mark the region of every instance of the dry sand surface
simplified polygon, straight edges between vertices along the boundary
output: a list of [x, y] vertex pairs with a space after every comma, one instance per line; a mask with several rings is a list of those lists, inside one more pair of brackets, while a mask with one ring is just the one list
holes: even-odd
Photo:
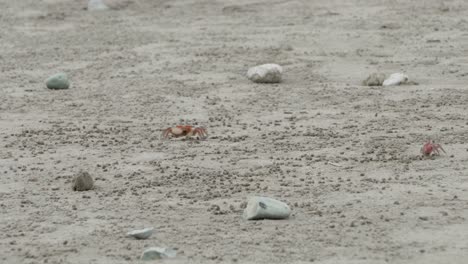
[[[134, 1], [123, 9], [100, 12], [85, 11], [86, 1], [64, 0], [0, 0], [0, 263], [136, 263], [145, 248], [159, 246], [175, 248], [179, 255], [168, 263], [452, 263], [467, 263], [468, 251], [468, 89], [468, 1], [337, 0], [217, 0]], [[254, 195], [274, 197], [291, 205], [293, 215], [287, 220], [244, 221], [241, 216], [247, 197]], [[245, 78], [248, 67], [273, 62], [284, 67], [284, 81], [279, 84], [255, 84]], [[370, 88], [360, 84], [372, 72], [404, 72], [420, 85]], [[162, 129], [179, 124], [206, 126], [209, 136], [206, 141], [160, 139]], [[94, 190], [74, 193], [71, 185], [73, 176], [83, 169], [95, 178]], [[63, 70], [70, 76], [71, 86], [69, 90], [48, 90], [43, 83], [47, 77]], [[428, 137], [440, 142], [448, 154], [439, 157], [420, 159], [419, 149]], [[147, 241], [127, 238], [126, 231], [154, 226], [154, 234]]]

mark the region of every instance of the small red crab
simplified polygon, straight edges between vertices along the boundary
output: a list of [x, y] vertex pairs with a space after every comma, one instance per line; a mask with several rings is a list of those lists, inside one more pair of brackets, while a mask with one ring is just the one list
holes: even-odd
[[172, 137], [176, 137], [174, 138], [186, 136], [189, 137], [195, 137], [195, 136], [199, 139], [204, 139], [207, 137], [207, 133], [205, 128], [201, 127], [195, 127], [188, 125], [181, 125], [177, 126], [168, 128], [163, 131], [162, 137], [166, 139]]
[[421, 149], [421, 153], [425, 156], [430, 156], [431, 154], [440, 155], [439, 149], [446, 153], [445, 151], [440, 144], [437, 144], [431, 140], [428, 140]]

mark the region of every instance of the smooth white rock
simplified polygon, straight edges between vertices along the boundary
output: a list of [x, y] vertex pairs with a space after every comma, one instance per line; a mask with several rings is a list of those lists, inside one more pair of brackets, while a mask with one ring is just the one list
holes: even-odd
[[250, 198], [244, 211], [243, 215], [244, 219], [248, 220], [271, 219], [284, 219], [289, 217], [291, 210], [289, 206], [285, 203], [271, 198], [265, 197], [260, 197], [256, 196]]
[[88, 10], [94, 11], [105, 10], [120, 10], [125, 8], [130, 5], [135, 1], [131, 0], [89, 0], [88, 5]]
[[393, 86], [403, 84], [407, 82], [408, 82], [408, 76], [402, 73], [395, 73], [393, 74], [383, 82], [383, 86]]
[[156, 247], [152, 247], [147, 249], [142, 253], [141, 260], [150, 260], [163, 259], [172, 258], [176, 257], [177, 253], [175, 250], [167, 248]]
[[254, 82], [259, 83], [277, 83], [281, 82], [282, 78], [282, 73], [283, 71], [281, 66], [277, 64], [265, 64], [253, 67], [248, 70], [247, 75], [248, 79]]
[[88, 11], [98, 11], [107, 10], [110, 8], [101, 0], [90, 0], [88, 1], [88, 5], [87, 7]]
[[127, 233], [127, 235], [138, 239], [145, 239], [149, 238], [152, 234], [153, 232], [153, 228], [151, 227], [152, 228], [147, 228], [139, 230], [134, 230]]

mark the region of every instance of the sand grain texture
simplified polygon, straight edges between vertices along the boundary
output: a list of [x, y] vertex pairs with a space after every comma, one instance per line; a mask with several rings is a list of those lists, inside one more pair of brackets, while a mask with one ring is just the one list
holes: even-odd
[[[466, 59], [468, 3], [464, 1], [387, 1], [353, 0], [348, 1], [158, 0], [139, 0], [122, 9], [99, 12], [85, 11], [86, 1], [56, 0], [0, 0], [0, 69], [0, 263], [136, 263], [147, 247], [165, 247], [177, 249], [176, 262], [185, 263], [367, 263], [465, 263], [468, 256], [468, 162], [467, 103], [468, 63]], [[292, 215], [286, 220], [246, 221], [241, 218], [246, 198], [254, 195], [274, 197], [291, 205]], [[249, 66], [273, 62], [284, 67], [284, 78], [280, 84], [254, 84], [244, 76]], [[381, 87], [360, 86], [362, 81], [373, 72], [404, 72], [420, 85]], [[184, 124], [206, 127], [210, 134], [207, 140], [159, 140], [163, 128]], [[74, 175], [83, 169], [94, 176], [96, 188], [86, 192], [74, 192], [69, 189]], [[74, 81], [70, 89], [53, 91], [44, 87], [44, 78], [63, 70]], [[419, 159], [419, 150], [428, 137], [443, 145], [448, 154], [434, 159]], [[157, 232], [145, 241], [128, 238], [124, 232], [151, 225]]]

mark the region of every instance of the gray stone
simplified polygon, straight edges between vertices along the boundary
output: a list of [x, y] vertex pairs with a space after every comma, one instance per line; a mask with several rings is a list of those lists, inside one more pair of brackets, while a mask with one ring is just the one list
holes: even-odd
[[175, 250], [166, 248], [157, 247], [153, 247], [146, 249], [143, 253], [140, 259], [146, 261], [151, 260], [164, 259], [171, 258], [175, 258], [177, 254]]
[[46, 81], [46, 84], [47, 88], [52, 89], [68, 89], [70, 85], [67, 74], [63, 73], [58, 73], [49, 77]]
[[152, 234], [153, 232], [153, 228], [151, 227], [152, 228], [147, 228], [139, 230], [134, 230], [127, 233], [128, 236], [133, 237], [139, 239], [145, 239], [149, 238]]
[[93, 188], [94, 184], [93, 178], [91, 177], [89, 173], [85, 172], [82, 171], [75, 176], [72, 183], [72, 187], [74, 191], [85, 191], [90, 190]]
[[383, 83], [386, 78], [385, 74], [379, 73], [372, 73], [367, 79], [363, 81], [363, 85], [366, 86], [382, 86]]
[[256, 196], [250, 198], [244, 211], [243, 215], [244, 219], [249, 220], [272, 219], [284, 219], [289, 217], [291, 210], [289, 206], [285, 203], [271, 198], [265, 197], [260, 197]]

